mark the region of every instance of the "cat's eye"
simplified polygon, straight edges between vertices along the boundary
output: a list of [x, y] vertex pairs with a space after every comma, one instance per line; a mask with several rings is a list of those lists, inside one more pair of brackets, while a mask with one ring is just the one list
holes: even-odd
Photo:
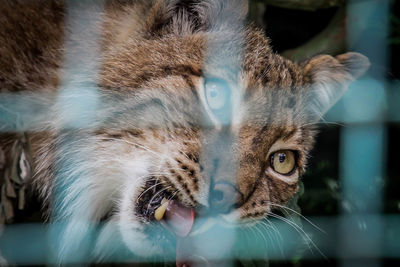
[[220, 110], [227, 106], [229, 104], [230, 96], [229, 86], [224, 82], [217, 79], [210, 79], [205, 81], [205, 94], [207, 102], [208, 105], [211, 110]]
[[213, 114], [218, 121], [224, 124], [229, 124], [231, 117], [231, 90], [227, 82], [221, 79], [215, 78], [206, 78], [204, 85], [204, 94], [207, 106]]
[[292, 174], [296, 167], [296, 156], [294, 151], [290, 150], [282, 150], [272, 154], [270, 160], [272, 169], [276, 172], [283, 175], [288, 175]]

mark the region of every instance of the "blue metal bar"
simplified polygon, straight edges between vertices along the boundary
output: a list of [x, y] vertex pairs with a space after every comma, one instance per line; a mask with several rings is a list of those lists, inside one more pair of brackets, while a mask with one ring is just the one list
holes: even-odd
[[366, 55], [373, 62], [367, 78], [353, 84], [342, 102], [343, 106], [342, 121], [349, 123], [341, 130], [340, 163], [340, 175], [343, 186], [342, 197], [342, 214], [340, 228], [340, 245], [337, 249], [341, 259], [341, 266], [380, 266], [380, 259], [383, 243], [383, 220], [380, 215], [382, 203], [382, 183], [385, 174], [386, 130], [384, 123], [384, 112], [386, 103], [385, 80], [385, 74], [382, 70], [386, 69], [387, 61], [386, 38], [388, 31], [389, 1], [374, 1], [349, 1], [348, 8], [348, 42], [349, 50], [359, 51]]

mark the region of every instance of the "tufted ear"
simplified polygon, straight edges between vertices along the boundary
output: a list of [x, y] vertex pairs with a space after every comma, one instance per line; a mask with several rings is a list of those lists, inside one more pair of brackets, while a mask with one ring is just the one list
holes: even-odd
[[349, 52], [335, 57], [327, 55], [322, 55], [314, 57], [303, 64], [303, 73], [309, 83], [311, 83], [311, 90], [308, 95], [308, 104], [313, 115], [317, 116], [318, 119], [328, 111], [342, 96], [348, 87], [350, 83], [364, 74], [370, 65], [368, 58], [361, 54], [353, 52]]
[[160, 35], [171, 32], [179, 34], [189, 34], [194, 32], [212, 30], [210, 29], [221, 27], [221, 25], [229, 26], [236, 25], [238, 21], [241, 24], [246, 17], [248, 12], [248, 0], [156, 0], [147, 17], [145, 25], [146, 32], [152, 35]]

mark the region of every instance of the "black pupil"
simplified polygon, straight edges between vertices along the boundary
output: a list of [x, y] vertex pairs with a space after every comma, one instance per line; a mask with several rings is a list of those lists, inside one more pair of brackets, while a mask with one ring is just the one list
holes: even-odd
[[286, 154], [284, 153], [280, 153], [279, 156], [279, 162], [282, 163], [286, 160]]

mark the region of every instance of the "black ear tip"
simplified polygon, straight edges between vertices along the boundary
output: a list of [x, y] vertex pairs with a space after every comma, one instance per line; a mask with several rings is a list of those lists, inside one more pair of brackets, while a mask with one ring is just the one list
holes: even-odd
[[367, 71], [371, 64], [368, 58], [365, 56], [359, 53], [355, 52], [350, 52], [336, 56], [337, 60], [343, 65], [344, 65], [347, 71], [356, 79], [360, 77]]

